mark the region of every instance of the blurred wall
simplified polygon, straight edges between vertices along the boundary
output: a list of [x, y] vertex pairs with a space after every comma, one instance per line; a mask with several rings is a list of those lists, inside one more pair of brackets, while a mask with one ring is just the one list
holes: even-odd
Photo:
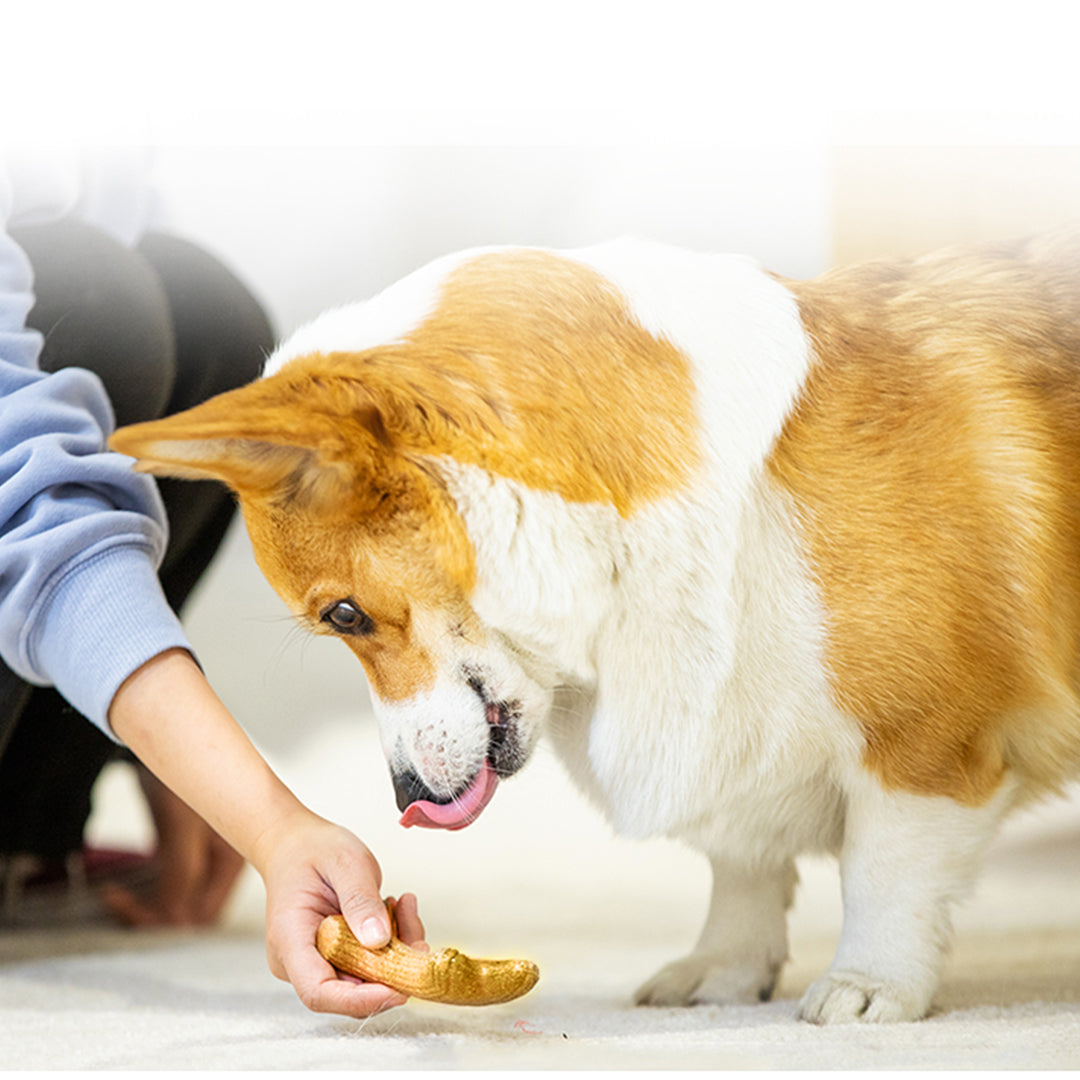
[[[831, 240], [829, 160], [824, 149], [809, 146], [648, 148], [556, 147], [368, 147], [295, 150], [238, 146], [223, 148], [160, 147], [156, 175], [173, 228], [210, 248], [235, 268], [267, 305], [281, 335], [328, 307], [368, 297], [432, 258], [460, 248], [500, 243], [571, 247], [633, 233], [696, 249], [740, 252], [787, 276], [811, 276], [827, 267]], [[302, 634], [255, 568], [243, 529], [237, 527], [184, 615], [188, 631], [213, 684], [258, 743], [277, 752], [294, 747], [307, 731], [331, 717], [371, 715], [362, 668], [340, 643]]]
[[842, 264], [884, 255], [916, 255], [942, 246], [1010, 239], [1080, 221], [1080, 146], [856, 146], [840, 148], [831, 153], [832, 262]]

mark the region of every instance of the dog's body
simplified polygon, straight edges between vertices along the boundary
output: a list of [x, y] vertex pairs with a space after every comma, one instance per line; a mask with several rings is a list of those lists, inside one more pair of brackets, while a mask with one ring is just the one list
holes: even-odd
[[368, 303], [328, 313], [277, 349], [261, 382], [175, 418], [122, 431], [113, 443], [154, 472], [223, 478], [238, 491], [261, 568], [297, 614], [316, 629], [341, 634], [366, 666], [405, 822], [459, 829], [481, 812], [501, 779], [520, 768], [544, 728], [571, 773], [623, 834], [679, 836], [704, 851], [715, 869], [713, 902], [697, 949], [640, 988], [639, 1001], [663, 1004], [767, 998], [787, 953], [785, 920], [800, 852], [837, 852], [843, 877], [844, 928], [833, 967], [805, 995], [801, 1015], [816, 1021], [915, 1019], [927, 1011], [948, 937], [948, 905], [972, 884], [981, 853], [1005, 811], [1060, 787], [1080, 765], [1080, 237], [1067, 234], [1050, 240], [839, 271], [807, 283], [781, 282], [746, 260], [626, 241], [566, 254], [518, 248], [475, 251], [438, 261]]

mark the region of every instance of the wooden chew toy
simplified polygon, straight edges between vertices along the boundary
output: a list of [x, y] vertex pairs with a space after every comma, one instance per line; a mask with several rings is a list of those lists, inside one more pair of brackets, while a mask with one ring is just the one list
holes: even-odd
[[496, 960], [474, 959], [451, 947], [432, 954], [410, 948], [398, 939], [393, 902], [387, 901], [391, 924], [391, 940], [386, 946], [375, 950], [364, 947], [352, 933], [342, 915], [327, 916], [318, 927], [316, 945], [323, 957], [339, 970], [368, 981], [382, 983], [408, 996], [454, 1005], [491, 1005], [510, 1001], [523, 995], [533, 988], [539, 977], [538, 965], [526, 960]]

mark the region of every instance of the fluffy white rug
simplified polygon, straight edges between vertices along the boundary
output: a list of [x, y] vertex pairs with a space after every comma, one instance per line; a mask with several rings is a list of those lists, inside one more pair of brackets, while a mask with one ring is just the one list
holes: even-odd
[[[656, 967], [690, 949], [699, 928], [709, 887], [704, 860], [675, 844], [620, 842], [579, 798], [546, 752], [500, 792], [475, 826], [455, 834], [399, 829], [382, 756], [370, 720], [325, 724], [299, 753], [274, 764], [309, 805], [357, 830], [382, 861], [387, 892], [416, 891], [433, 946], [455, 945], [480, 955], [526, 955], [541, 965], [541, 983], [528, 997], [507, 1005], [475, 1011], [416, 1002], [365, 1022], [311, 1014], [266, 970], [261, 933], [263, 890], [254, 874], [245, 878], [221, 930], [205, 933], [130, 933], [103, 926], [49, 932], [10, 929], [0, 932], [0, 1067], [7, 1069], [494, 1069], [710, 1068], [783, 1069], [1055, 1069], [1080, 1067], [1080, 801], [1057, 803], [1012, 822], [994, 849], [977, 893], [958, 915], [958, 940], [930, 1019], [900, 1026], [815, 1028], [794, 1019], [798, 995], [827, 964], [840, 925], [839, 888], [834, 864], [808, 859], [792, 921], [792, 956], [775, 1001], [757, 1007], [634, 1009], [629, 995]], [[93, 825], [98, 840], [140, 844], [147, 832], [129, 776], [114, 769], [102, 785]]]

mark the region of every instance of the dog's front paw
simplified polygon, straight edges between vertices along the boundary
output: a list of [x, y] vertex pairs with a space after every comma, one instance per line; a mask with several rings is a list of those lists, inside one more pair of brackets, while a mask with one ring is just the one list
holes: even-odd
[[667, 965], [638, 989], [634, 996], [634, 1004], [665, 1007], [705, 1004], [732, 1004], [755, 1003], [769, 1000], [775, 987], [781, 965], [743, 960], [732, 961], [706, 955], [691, 955]]
[[874, 979], [856, 972], [835, 971], [827, 973], [812, 984], [800, 1002], [799, 1018], [817, 1024], [863, 1022], [899, 1022], [920, 1020], [929, 1008], [929, 995], [920, 989]]

